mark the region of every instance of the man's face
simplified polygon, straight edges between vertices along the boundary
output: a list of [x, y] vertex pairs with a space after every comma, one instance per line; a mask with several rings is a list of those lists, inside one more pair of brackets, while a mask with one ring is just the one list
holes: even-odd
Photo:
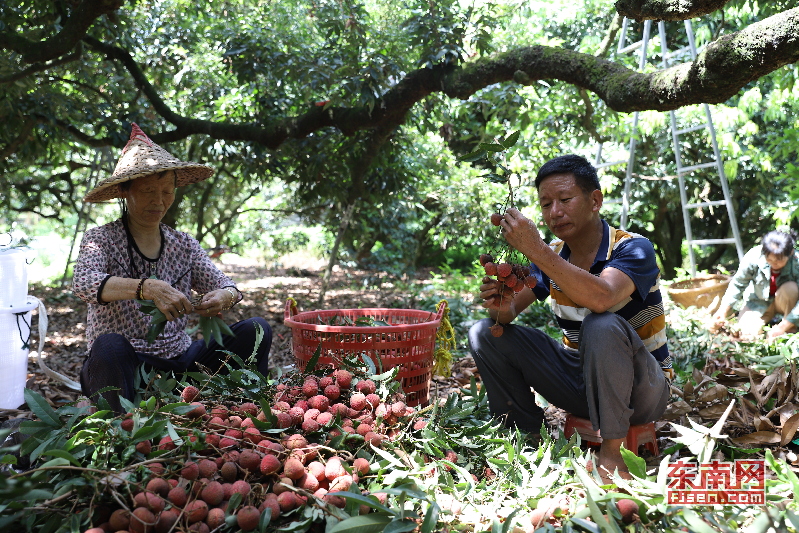
[[590, 230], [594, 221], [594, 215], [602, 205], [602, 192], [598, 190], [588, 193], [584, 192], [577, 184], [573, 174], [553, 174], [540, 183], [538, 191], [539, 205], [542, 211], [545, 223], [555, 236], [568, 242], [570, 238], [578, 237], [582, 235], [584, 231]]

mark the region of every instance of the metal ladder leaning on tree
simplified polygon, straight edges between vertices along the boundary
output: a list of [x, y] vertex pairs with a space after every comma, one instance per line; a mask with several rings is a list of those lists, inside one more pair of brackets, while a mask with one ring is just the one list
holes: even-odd
[[[705, 120], [699, 123], [680, 128], [676, 111], [669, 111], [672, 142], [675, 158], [683, 218], [692, 276], [696, 277], [696, 263], [693, 245], [706, 245], [735, 244], [739, 260], [743, 258], [744, 252], [729, 189], [723, 161], [718, 146], [711, 111], [708, 104], [703, 104]], [[726, 207], [731, 227], [732, 237], [719, 239], [694, 239], [691, 223], [690, 210], [722, 205]], [[716, 168], [723, 195], [723, 200], [708, 200], [690, 203], [686, 191], [685, 176], [699, 170]], [[711, 160], [694, 164], [684, 165], [680, 136], [700, 130], [707, 130], [712, 151]], [[670, 67], [670, 61], [677, 57], [685, 57], [690, 53], [691, 60], [696, 59], [697, 53], [691, 20], [684, 21], [688, 44], [669, 53], [667, 44], [665, 22], [659, 21], [658, 26], [661, 49], [661, 65], [664, 69]], [[639, 112], [634, 112], [631, 122], [631, 133], [628, 147], [629, 155], [627, 160], [622, 205], [621, 228], [626, 230], [629, 208], [629, 201], [635, 157]], [[639, 50], [639, 71], [643, 71], [647, 63], [647, 51], [651, 34], [652, 20], [645, 20], [641, 40], [626, 45], [630, 20], [625, 17], [622, 26], [617, 53], [624, 54]], [[599, 169], [624, 163], [623, 161], [602, 162], [602, 146], [600, 142], [595, 158], [595, 166]]]

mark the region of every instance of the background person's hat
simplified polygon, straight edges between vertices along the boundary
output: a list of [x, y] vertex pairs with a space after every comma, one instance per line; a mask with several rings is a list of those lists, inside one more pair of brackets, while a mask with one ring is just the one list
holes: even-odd
[[87, 202], [102, 202], [123, 196], [118, 184], [144, 176], [169, 170], [174, 170], [177, 175], [177, 186], [182, 186], [202, 181], [210, 177], [214, 171], [212, 167], [198, 163], [180, 161], [154, 142], [133, 122], [130, 140], [125, 147], [113, 173], [110, 177], [103, 180], [83, 199]]

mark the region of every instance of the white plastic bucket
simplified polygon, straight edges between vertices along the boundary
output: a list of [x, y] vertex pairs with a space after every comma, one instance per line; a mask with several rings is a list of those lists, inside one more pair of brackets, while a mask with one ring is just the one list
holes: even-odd
[[0, 408], [9, 409], [15, 409], [24, 403], [24, 390], [27, 378], [28, 355], [29, 351], [30, 328], [32, 317], [32, 310], [38, 306], [38, 300], [25, 297], [21, 300], [26, 303], [14, 306], [0, 305]]
[[26, 302], [28, 291], [27, 261], [34, 257], [34, 251], [28, 248], [0, 248], [0, 308], [13, 306]]

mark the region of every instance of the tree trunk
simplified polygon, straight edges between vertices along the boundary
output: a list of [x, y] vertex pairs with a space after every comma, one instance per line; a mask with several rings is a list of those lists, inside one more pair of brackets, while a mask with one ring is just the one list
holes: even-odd
[[330, 256], [328, 264], [323, 275], [321, 288], [317, 303], [321, 306], [323, 304], [325, 295], [329, 285], [329, 281], [332, 274], [332, 270], [338, 259], [338, 251], [344, 235], [348, 228], [355, 205], [355, 200], [347, 206], [340, 223], [339, 228]]

